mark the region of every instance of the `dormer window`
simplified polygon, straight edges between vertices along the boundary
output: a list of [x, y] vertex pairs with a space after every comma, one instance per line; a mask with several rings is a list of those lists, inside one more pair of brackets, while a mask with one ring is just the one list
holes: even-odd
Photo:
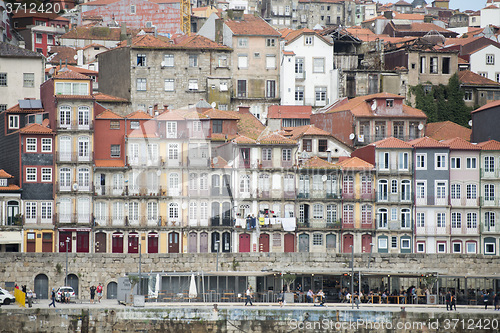
[[0, 179], [0, 187], [7, 187], [7, 179]]
[[55, 89], [56, 96], [57, 95], [89, 95], [88, 83], [85, 82], [83, 83], [61, 82], [56, 82]]
[[387, 99], [386, 102], [386, 107], [393, 107], [394, 105], [394, 100], [392, 99]]

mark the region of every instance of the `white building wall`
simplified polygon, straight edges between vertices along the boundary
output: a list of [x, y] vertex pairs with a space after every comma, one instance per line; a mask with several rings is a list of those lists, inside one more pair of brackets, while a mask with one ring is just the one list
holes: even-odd
[[[19, 100], [29, 98], [40, 99], [40, 86], [44, 81], [44, 62], [43, 58], [7, 57], [0, 57], [0, 73], [7, 73], [7, 86], [0, 87], [0, 105], [5, 105], [9, 108], [17, 104]], [[33, 87], [24, 87], [24, 73], [34, 73], [34, 83]]]
[[500, 25], [500, 8], [482, 8], [480, 12], [480, 27], [483, 28], [489, 25], [493, 25], [496, 26]]
[[[478, 74], [487, 73], [487, 78], [491, 80], [496, 81], [496, 73], [500, 74], [500, 48], [490, 45], [470, 55], [470, 61], [471, 71]], [[487, 64], [486, 59], [487, 54], [494, 54], [494, 64]]]

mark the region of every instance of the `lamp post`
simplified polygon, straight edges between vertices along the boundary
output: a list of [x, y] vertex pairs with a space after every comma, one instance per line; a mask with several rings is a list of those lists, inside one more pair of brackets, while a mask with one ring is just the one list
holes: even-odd
[[216, 271], [218, 271], [218, 264], [219, 254], [220, 244], [220, 240], [216, 240], [215, 242], [217, 254], [216, 267]]
[[139, 236], [139, 244], [138, 242], [139, 248], [139, 295], [142, 295], [142, 280], [141, 263], [142, 259], [141, 254], [141, 241]]
[[370, 243], [370, 251], [369, 255], [368, 268], [369, 269], [370, 267], [372, 252], [373, 247], [374, 243]]
[[65, 286], [68, 286], [68, 250], [69, 242], [69, 238], [66, 238], [65, 242], [66, 244], [66, 267], [65, 282]]
[[354, 297], [353, 293], [354, 291], [353, 287], [354, 289], [353, 283], [354, 285], [354, 266], [353, 262], [354, 258], [354, 252], [353, 245], [349, 245], [349, 246], [351, 249], [351, 300], [352, 310], [354, 307]]

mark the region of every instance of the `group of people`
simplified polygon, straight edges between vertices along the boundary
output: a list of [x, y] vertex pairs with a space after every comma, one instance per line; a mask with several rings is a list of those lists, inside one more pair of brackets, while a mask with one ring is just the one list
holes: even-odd
[[95, 298], [96, 292], [98, 297], [97, 301], [100, 303], [102, 296], [103, 288], [101, 283], [99, 283], [97, 287], [94, 285], [93, 284], [90, 288], [90, 301], [92, 304], [95, 303]]

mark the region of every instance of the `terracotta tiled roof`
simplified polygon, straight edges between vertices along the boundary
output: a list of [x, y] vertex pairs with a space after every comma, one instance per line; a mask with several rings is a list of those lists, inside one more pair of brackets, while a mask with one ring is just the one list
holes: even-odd
[[483, 150], [500, 150], [500, 142], [495, 140], [490, 140], [488, 141], [483, 142], [476, 144]]
[[489, 5], [489, 6], [482, 8], [485, 9], [497, 9], [500, 8], [494, 5]]
[[281, 105], [273, 105], [268, 107], [268, 119], [309, 119], [312, 113], [312, 106], [303, 106]]
[[303, 125], [305, 126], [286, 128], [285, 130], [290, 134], [286, 135], [288, 136], [292, 139], [296, 140], [304, 136], [333, 136], [328, 132], [321, 129], [320, 129], [313, 125]]
[[25, 134], [52, 134], [54, 133], [51, 129], [36, 123], [34, 124], [30, 124], [20, 129], [19, 132]]
[[45, 110], [43, 109], [21, 109], [18, 103], [12, 107], [6, 110], [6, 112], [11, 113], [27, 113], [42, 112]]
[[131, 113], [124, 118], [128, 119], [150, 119], [154, 118], [150, 115], [142, 111], [136, 111], [132, 113]]
[[[98, 75], [98, 72], [93, 70], [89, 70], [89, 69], [79, 67], [70, 65], [67, 65], [67, 68], [72, 71], [78, 73], [86, 75]], [[47, 75], [51, 70], [52, 68], [54, 71], [54, 73], [56, 73], [61, 69], [66, 67], [65, 65], [61, 66], [60, 65], [56, 66], [46, 67], [45, 72]]]
[[463, 45], [468, 44], [472, 42], [481, 38], [483, 37], [477, 37], [469, 36], [471, 37], [463, 38], [446, 38], [445, 41], [445, 46], [458, 45]]
[[42, 56], [40, 53], [34, 52], [30, 50], [22, 48], [19, 47], [5, 42], [0, 42], [0, 57], [22, 57], [41, 58]]
[[407, 6], [411, 6], [412, 5], [407, 2], [402, 0], [401, 0], [397, 2], [393, 5]]
[[408, 30], [406, 26], [396, 25], [397, 30], [400, 31], [422, 32], [428, 32], [434, 30], [443, 33], [450, 33], [457, 34], [452, 31], [448, 30], [437, 25], [432, 23], [420, 22], [413, 22]]
[[2, 169], [0, 169], [0, 178], [13, 178], [15, 177], [11, 175]]
[[94, 99], [93, 95], [58, 95], [60, 94], [54, 96], [58, 99], [83, 99], [90, 100]]
[[465, 71], [459, 71], [458, 74], [460, 82], [468, 85], [489, 86], [500, 86], [500, 83], [497, 82], [484, 77], [468, 70], [463, 70]]
[[[83, 27], [76, 27], [71, 30], [60, 37], [62, 39], [78, 39], [101, 40], [120, 41], [121, 28], [117, 27], [116, 28], [104, 27], [85, 26]], [[127, 34], [134, 36], [138, 34], [142, 29], [127, 29]]]
[[156, 117], [157, 120], [164, 120], [177, 121], [181, 121], [185, 119], [182, 113], [177, 111], [178, 110], [169, 110], [171, 111], [166, 111], [162, 113], [157, 116]]
[[209, 117], [195, 110], [188, 110], [187, 112], [183, 113], [183, 115], [184, 119], [189, 120], [208, 120], [209, 118]]
[[474, 113], [489, 109], [495, 107], [500, 106], [500, 100], [496, 100], [488, 103], [477, 109], [471, 112], [472, 113]]
[[281, 28], [283, 29], [278, 29], [278, 31], [281, 35], [281, 37], [286, 39], [287, 35], [295, 31], [294, 29], [286, 28]]
[[[228, 164], [226, 160], [220, 156], [216, 156], [218, 157], [213, 158], [211, 163], [213, 168], [227, 168], [228, 166]], [[217, 162], [215, 163], [214, 164], [214, 159]]]
[[120, 168], [124, 168], [125, 166], [124, 161], [119, 159], [114, 159], [112, 160], [95, 160], [94, 162], [96, 167], [107, 168], [113, 167]]
[[101, 102], [128, 102], [127, 99], [114, 96], [99, 92], [94, 94], [96, 101]]
[[425, 16], [426, 15], [418, 14], [399, 13], [395, 13], [395, 15], [394, 19], [399, 20], [406, 20], [415, 21], [419, 20], [423, 21]]
[[240, 21], [234, 20], [226, 20], [225, 23], [233, 33], [234, 35], [239, 36], [245, 36], [243, 35], [252, 36], [273, 36], [278, 37], [281, 35], [274, 28], [261, 18], [248, 14], [244, 14], [244, 20]]
[[261, 134], [265, 127], [253, 114], [249, 113], [239, 113], [240, 119], [237, 124], [238, 133], [249, 138], [256, 140]]
[[240, 119], [240, 118], [237, 112], [233, 111], [226, 111], [215, 109], [211, 109], [201, 113], [207, 116], [211, 119]]
[[105, 110], [97, 116], [96, 115], [96, 119], [124, 119], [123, 117], [109, 110]]
[[286, 42], [288, 42], [294, 39], [304, 33], [312, 34], [316, 34], [316, 32], [314, 30], [306, 28], [302, 28], [304, 29], [292, 30], [287, 30], [285, 35], [282, 34], [282, 36]]
[[357, 157], [352, 157], [343, 160], [337, 163], [336, 165], [344, 169], [362, 169], [364, 170], [369, 169], [373, 169], [374, 167], [375, 166]]
[[58, 64], [61, 62], [64, 64], [74, 65], [78, 64], [74, 57], [78, 54], [75, 48], [64, 46], [50, 46], [49, 52], [49, 56], [47, 58], [47, 62], [53, 64]]
[[419, 138], [408, 142], [412, 145], [417, 148], [448, 148], [448, 146], [434, 139], [427, 137], [422, 137], [424, 138]]
[[236, 135], [229, 135], [221, 133], [212, 133], [211, 138], [210, 136], [211, 141], [225, 142], [230, 141], [236, 138], [238, 136]]
[[283, 55], [289, 56], [293, 56], [296, 54], [292, 51], [283, 51]]
[[339, 167], [340, 166], [333, 164], [335, 163], [330, 163], [322, 159], [317, 156], [314, 156], [309, 159], [305, 160], [300, 167], [304, 169], [338, 169]]
[[68, 71], [60, 71], [56, 74], [58, 75], [53, 76], [54, 79], [62, 79], [81, 80], [90, 80], [89, 76], [81, 74], [77, 72], [70, 70], [66, 70]]
[[10, 184], [6, 187], [0, 187], [1, 190], [4, 191], [16, 191], [20, 190], [20, 187], [16, 185], [12, 184]]
[[242, 135], [239, 135], [239, 136], [235, 138], [232, 140], [234, 143], [241, 144], [255, 144], [256, 142], [256, 140], [252, 139]]
[[408, 143], [401, 140], [393, 137], [391, 137], [378, 141], [374, 142], [370, 145], [376, 146], [378, 148], [387, 148], [410, 149], [414, 147]]
[[128, 134], [128, 137], [131, 138], [157, 138], [158, 136], [157, 132], [152, 128], [154, 126], [148, 126], [147, 128], [141, 129], [143, 128], [134, 130]]
[[431, 123], [426, 124], [426, 129], [425, 134], [429, 137], [439, 141], [451, 139], [456, 137], [460, 137], [465, 140], [470, 141], [472, 130], [457, 124], [450, 121]]
[[101, 47], [107, 50], [109, 49], [109, 48], [103, 45], [96, 43], [92, 43], [90, 44], [89, 44], [81, 48], [82, 49], [84, 50], [89, 48], [92, 47]]
[[175, 47], [181, 47], [187, 49], [211, 49], [228, 50], [232, 49], [222, 44], [219, 44], [205, 37], [200, 35], [194, 34], [195, 35], [188, 36], [175, 43]]
[[459, 137], [457, 137], [452, 139], [441, 141], [441, 142], [449, 146], [450, 149], [455, 150], [481, 150], [481, 148], [476, 145], [469, 142]]
[[459, 55], [458, 59], [458, 63], [459, 65], [462, 64], [469, 64], [469, 62], [461, 57]]
[[289, 145], [298, 143], [294, 140], [287, 138], [280, 134], [276, 132], [274, 132], [267, 135], [263, 134], [261, 138], [260, 136], [257, 141], [261, 144], [284, 144]]

